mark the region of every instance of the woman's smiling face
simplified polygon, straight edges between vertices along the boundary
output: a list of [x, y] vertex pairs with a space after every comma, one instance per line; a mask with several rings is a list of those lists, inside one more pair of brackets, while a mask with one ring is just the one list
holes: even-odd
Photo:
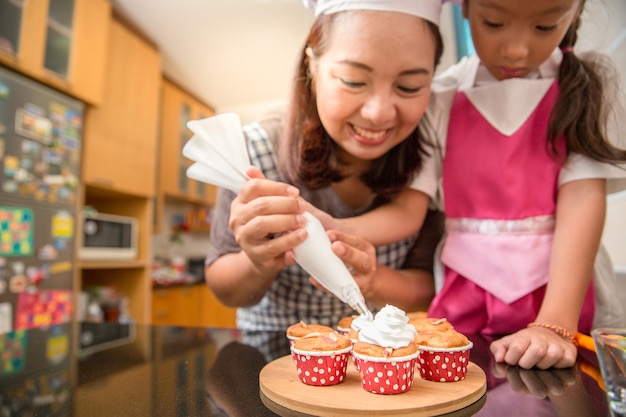
[[414, 16], [393, 12], [371, 12], [362, 11], [344, 13], [335, 20], [329, 40], [328, 49], [319, 57], [310, 57], [310, 68], [319, 116], [324, 127], [339, 149], [341, 159], [373, 160], [383, 155], [410, 135], [414, 131], [423, 115], [430, 97], [430, 86], [434, 72], [436, 46], [434, 36], [424, 20]]

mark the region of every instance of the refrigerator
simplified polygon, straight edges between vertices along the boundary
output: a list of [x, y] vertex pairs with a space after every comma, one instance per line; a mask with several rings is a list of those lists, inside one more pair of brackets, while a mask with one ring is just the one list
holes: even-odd
[[0, 382], [0, 415], [8, 409], [15, 409], [17, 403], [26, 404], [25, 399], [30, 397], [40, 404], [39, 410], [57, 410], [63, 415], [68, 406], [65, 393], [69, 388], [69, 368], [71, 348], [74, 342], [72, 320], [74, 304], [75, 237], [76, 239], [84, 103], [0, 65], [0, 352], [0, 381], [15, 378], [24, 382], [23, 389], [6, 392]]

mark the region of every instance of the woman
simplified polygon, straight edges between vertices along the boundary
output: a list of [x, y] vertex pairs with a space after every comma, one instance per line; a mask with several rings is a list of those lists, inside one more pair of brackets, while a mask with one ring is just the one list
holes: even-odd
[[[260, 346], [267, 341], [252, 342], [249, 338], [268, 330], [285, 330], [289, 325], [302, 321], [335, 326], [340, 318], [354, 313], [350, 307], [311, 283], [307, 273], [295, 264], [292, 249], [306, 238], [302, 213], [311, 204], [336, 218], [354, 216], [368, 211], [387, 201], [406, 185], [420, 169], [426, 146], [418, 126], [428, 103], [432, 78], [442, 52], [442, 42], [436, 25], [441, 5], [440, 0], [419, 1], [319, 2], [316, 8], [317, 17], [312, 27], [302, 54], [289, 106], [285, 115], [274, 115], [244, 128], [251, 160], [260, 170], [249, 170], [251, 178], [237, 196], [221, 189], [212, 225], [211, 248], [207, 259], [206, 282], [224, 304], [238, 307], [237, 323], [250, 342]], [[335, 231], [329, 231], [335, 253], [348, 264], [370, 306], [375, 307], [389, 303], [408, 311], [425, 309], [435, 293], [431, 274], [433, 253], [441, 232], [441, 216], [431, 214], [422, 234], [376, 249], [365, 240]]]

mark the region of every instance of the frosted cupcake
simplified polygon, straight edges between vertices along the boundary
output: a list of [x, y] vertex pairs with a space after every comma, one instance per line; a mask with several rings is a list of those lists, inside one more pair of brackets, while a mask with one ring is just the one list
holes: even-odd
[[347, 369], [347, 365], [352, 349], [352, 342], [348, 337], [335, 332], [329, 332], [314, 336], [308, 335], [294, 342], [291, 348], [292, 357], [296, 365], [298, 376], [301, 382], [308, 385], [321, 386], [335, 385], [345, 380]]
[[469, 363], [470, 351], [473, 346], [472, 342], [464, 335], [451, 328], [444, 331], [434, 331], [427, 334], [418, 334], [415, 340], [418, 345], [419, 352], [418, 359], [418, 367], [421, 377], [427, 380], [441, 382], [451, 382], [463, 380], [466, 377]]
[[418, 350], [413, 340], [417, 334], [415, 328], [409, 324], [405, 312], [391, 305], [387, 305], [377, 313], [373, 321], [363, 327], [358, 334], [358, 341], [354, 344], [352, 355], [359, 373], [362, 387], [369, 392], [379, 394], [398, 394], [408, 391], [412, 386]]
[[369, 326], [372, 322], [372, 318], [365, 315], [355, 316], [351, 322], [350, 329], [347, 335], [352, 341], [354, 343], [358, 341], [358, 334], [362, 328]]

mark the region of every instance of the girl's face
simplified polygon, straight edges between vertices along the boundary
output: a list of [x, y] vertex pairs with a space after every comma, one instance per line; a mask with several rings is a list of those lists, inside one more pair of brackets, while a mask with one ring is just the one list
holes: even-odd
[[535, 70], [545, 61], [560, 43], [571, 24], [577, 18], [581, 8], [581, 0], [464, 0], [463, 12], [469, 23], [473, 42], [478, 56], [494, 77], [500, 80], [517, 77], [523, 77]]
[[402, 13], [361, 11], [343, 13], [335, 19], [326, 52], [317, 57], [312, 57], [312, 51], [306, 50], [310, 58], [310, 70], [313, 80], [313, 87], [320, 119], [325, 129], [338, 146], [339, 157], [344, 162], [376, 159], [404, 140], [417, 126], [427, 106], [434, 69], [435, 53], [435, 40], [426, 23], [420, 18]]

